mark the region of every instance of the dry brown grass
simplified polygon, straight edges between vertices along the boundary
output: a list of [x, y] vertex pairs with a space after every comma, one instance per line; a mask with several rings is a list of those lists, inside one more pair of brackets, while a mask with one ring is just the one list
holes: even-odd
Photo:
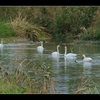
[[[0, 64], [0, 93], [8, 94], [9, 93], [13, 93], [30, 94], [53, 94], [55, 93], [54, 86], [54, 78], [53, 78], [49, 75], [51, 74], [50, 72], [50, 68], [49, 70], [50, 66], [48, 64], [43, 64], [46, 63], [42, 61], [40, 62], [39, 63], [38, 58], [37, 60], [33, 59], [25, 59], [21, 61], [18, 61], [18, 58], [16, 57], [14, 58], [10, 61], [8, 65], [10, 67], [6, 68], [3, 66], [4, 62], [2, 61]], [[16, 64], [17, 68], [13, 69], [13, 68]], [[47, 63], [47, 61], [45, 62]]]
[[93, 80], [92, 78], [86, 78], [82, 77], [81, 80], [80, 85], [78, 86], [76, 91], [75, 94], [99, 94], [99, 89], [97, 88], [98, 86]]
[[32, 24], [27, 21], [27, 16], [24, 16], [24, 18], [20, 15], [22, 15], [19, 11], [18, 17], [17, 17], [9, 22], [9, 23], [13, 28], [15, 30], [17, 38], [18, 37], [27, 37], [29, 33], [30, 34], [35, 34], [33, 35], [37, 36], [38, 40], [47, 40], [45, 39], [49, 40], [48, 39], [50, 40], [52, 38], [50, 34], [45, 31], [46, 29], [44, 27], [35, 25]]

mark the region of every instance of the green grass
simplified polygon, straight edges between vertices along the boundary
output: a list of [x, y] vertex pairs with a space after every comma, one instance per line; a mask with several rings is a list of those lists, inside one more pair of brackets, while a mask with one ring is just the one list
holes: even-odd
[[[9, 67], [7, 70], [3, 65], [4, 62], [1, 62], [0, 67], [1, 67], [0, 72], [0, 94], [27, 94], [25, 93], [34, 94], [51, 93], [50, 89], [53, 90], [52, 78], [53, 72], [52, 74], [52, 69], [51, 65], [52, 66], [49, 59], [44, 57], [45, 58], [40, 59], [40, 57], [36, 59], [25, 59], [21, 61], [20, 62], [16, 60], [18, 59], [14, 58], [9, 63], [8, 65]], [[14, 62], [19, 62], [17, 68], [14, 69], [12, 68], [17, 65], [15, 64], [17, 63]], [[13, 71], [13, 73], [9, 73], [12, 72], [12, 69]]]
[[10, 37], [15, 35], [15, 32], [11, 26], [0, 20], [0, 36], [1, 38]]

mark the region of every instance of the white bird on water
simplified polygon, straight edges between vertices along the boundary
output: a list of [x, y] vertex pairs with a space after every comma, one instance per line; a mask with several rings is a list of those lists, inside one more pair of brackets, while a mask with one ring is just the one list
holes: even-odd
[[57, 45], [57, 51], [53, 52], [52, 53], [52, 57], [56, 57], [59, 56], [59, 49], [60, 45]]
[[38, 52], [43, 53], [44, 47], [43, 46], [43, 42], [41, 42], [41, 46], [38, 46], [37, 49]]
[[1, 39], [0, 48], [3, 48], [3, 39]]
[[78, 54], [72, 53], [67, 53], [67, 46], [65, 46], [65, 52], [64, 56], [67, 57], [76, 57], [77, 55]]
[[84, 53], [82, 56], [84, 62], [92, 62], [93, 59], [90, 57], [86, 57]]

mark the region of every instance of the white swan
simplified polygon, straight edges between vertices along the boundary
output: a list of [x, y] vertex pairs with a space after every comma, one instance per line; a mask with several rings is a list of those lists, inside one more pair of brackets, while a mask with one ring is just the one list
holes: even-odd
[[84, 62], [91, 62], [93, 59], [89, 57], [86, 57], [83, 53], [82, 57]]
[[67, 57], [76, 57], [77, 55], [78, 54], [72, 53], [67, 53], [67, 46], [65, 46], [65, 52], [64, 56]]
[[60, 45], [57, 45], [57, 51], [53, 52], [52, 53], [52, 57], [56, 57], [59, 56], [59, 49]]
[[87, 61], [83, 62], [83, 67], [91, 68], [92, 64], [92, 62], [85, 62]]
[[3, 39], [1, 39], [0, 48], [4, 47], [3, 46]]
[[43, 53], [44, 47], [43, 46], [43, 42], [41, 42], [41, 46], [39, 46], [38, 45], [37, 50], [39, 53]]

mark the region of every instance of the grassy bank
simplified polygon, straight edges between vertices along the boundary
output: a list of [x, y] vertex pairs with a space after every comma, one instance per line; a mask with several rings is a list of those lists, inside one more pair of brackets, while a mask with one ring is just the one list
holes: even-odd
[[[18, 60], [17, 62], [17, 58], [14, 58], [9, 62], [8, 66], [10, 67], [7, 67], [3, 66], [3, 62], [4, 64], [3, 60], [0, 65], [0, 93], [3, 94], [41, 94], [45, 93], [48, 94], [56, 92], [54, 90], [54, 85], [53, 81], [54, 83], [52, 76], [53, 75], [51, 66], [53, 66], [49, 63], [50, 61], [46, 58], [45, 58], [41, 60], [39, 58], [35, 59], [24, 59], [24, 60], [19, 62]], [[20, 63], [17, 63], [18, 62]]]

